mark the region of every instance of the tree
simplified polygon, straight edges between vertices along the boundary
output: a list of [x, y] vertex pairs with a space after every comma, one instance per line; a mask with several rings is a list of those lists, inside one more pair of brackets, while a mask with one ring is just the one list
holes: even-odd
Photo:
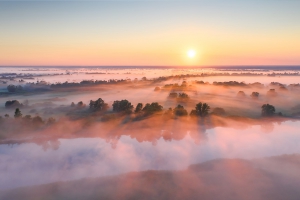
[[252, 94], [250, 96], [255, 99], [257, 99], [259, 97], [259, 93], [257, 92], [252, 92]]
[[[77, 103], [77, 107], [80, 108], [82, 108], [86, 106], [86, 105], [81, 101]], [[71, 106], [72, 106], [72, 105], [71, 104]]]
[[143, 107], [143, 104], [142, 103], [138, 103], [135, 110], [135, 113], [139, 113], [138, 112], [142, 111]]
[[163, 107], [163, 106], [160, 105], [156, 102], [154, 102], [150, 104], [148, 102], [142, 110], [148, 113], [151, 113], [158, 112], [162, 111]]
[[33, 116], [32, 122], [34, 126], [38, 127], [43, 125], [44, 123], [44, 122], [40, 116], [35, 116], [34, 118]]
[[16, 108], [14, 116], [15, 118], [19, 118], [22, 117], [22, 114], [19, 108]]
[[223, 108], [217, 107], [215, 108], [214, 108], [211, 114], [217, 115], [221, 116], [226, 114], [225, 110]]
[[270, 97], [276, 97], [277, 95], [277, 91], [276, 93], [275, 89], [271, 89], [267, 92], [267, 96]]
[[178, 96], [178, 94], [174, 92], [171, 92], [169, 95], [170, 98], [177, 98]]
[[273, 116], [275, 113], [275, 107], [272, 105], [268, 104], [264, 104], [261, 108], [262, 108], [262, 116], [266, 117], [270, 116]]
[[196, 103], [195, 110], [192, 110], [190, 114], [192, 116], [198, 116], [203, 117], [207, 116], [210, 109], [210, 107], [207, 103], [203, 103], [199, 102], [197, 105]]
[[75, 107], [75, 103], [73, 101], [71, 104], [71, 107]]
[[47, 125], [51, 125], [55, 123], [56, 121], [56, 119], [52, 117], [50, 117], [47, 121]]
[[119, 100], [113, 102], [115, 103], [112, 104], [113, 108], [113, 111], [118, 112], [131, 112], [133, 108], [133, 105], [128, 100], [124, 100], [118, 101]]
[[247, 95], [242, 91], [240, 91], [237, 93], [237, 97], [245, 97]]
[[188, 113], [186, 109], [185, 110], [183, 106], [179, 104], [177, 107], [175, 107], [173, 111], [174, 115], [180, 116], [184, 116], [188, 115]]
[[11, 100], [13, 101], [6, 101], [5, 106], [7, 108], [18, 108], [23, 107], [23, 103], [22, 105], [19, 101], [15, 100]]
[[94, 101], [91, 100], [89, 105], [91, 110], [96, 111], [104, 111], [108, 108], [108, 104], [105, 103], [104, 100], [103, 101], [100, 97], [98, 100]]
[[160, 87], [155, 87], [154, 91], [159, 91], [160, 89]]
[[186, 100], [190, 98], [189, 97], [186, 93], [179, 93], [178, 96], [178, 98], [182, 100]]

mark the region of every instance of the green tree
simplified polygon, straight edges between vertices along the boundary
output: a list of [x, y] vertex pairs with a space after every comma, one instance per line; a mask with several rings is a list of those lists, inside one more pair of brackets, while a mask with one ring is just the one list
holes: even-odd
[[142, 111], [143, 107], [143, 104], [142, 103], [138, 103], [135, 110], [135, 113], [139, 113], [138, 112]]
[[203, 103], [199, 102], [197, 105], [196, 103], [195, 110], [192, 110], [190, 114], [192, 116], [198, 116], [203, 117], [207, 116], [210, 109], [210, 107], [207, 103]]
[[89, 105], [91, 110], [96, 111], [105, 111], [108, 107], [108, 106], [100, 97], [98, 100], [94, 101], [91, 100]]
[[173, 111], [174, 115], [179, 116], [184, 116], [188, 115], [188, 113], [186, 109], [185, 110], [183, 106], [179, 104], [177, 107], [175, 107]]
[[148, 102], [142, 110], [148, 113], [150, 113], [159, 112], [163, 110], [163, 106], [162, 106], [156, 102], [154, 102], [150, 104]]
[[15, 118], [19, 118], [22, 117], [22, 114], [19, 108], [16, 108], [14, 116]]
[[115, 103], [112, 104], [113, 108], [113, 111], [118, 112], [131, 112], [133, 108], [133, 105], [128, 100], [124, 100], [118, 101], [119, 100], [113, 102]]
[[274, 115], [276, 110], [274, 106], [269, 104], [265, 104], [261, 107], [262, 109], [262, 116], [266, 117], [268, 116], [272, 116]]

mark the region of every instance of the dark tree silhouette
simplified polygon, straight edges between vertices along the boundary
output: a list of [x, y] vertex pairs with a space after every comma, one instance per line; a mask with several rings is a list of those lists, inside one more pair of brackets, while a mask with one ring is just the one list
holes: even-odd
[[188, 113], [186, 109], [185, 110], [183, 106], [179, 104], [177, 107], [175, 107], [173, 111], [174, 115], [179, 116], [184, 116], [188, 115]]
[[91, 100], [89, 105], [91, 110], [96, 111], [103, 111], [107, 110], [108, 106], [108, 104], [106, 104], [100, 97], [98, 100], [94, 101]]
[[185, 100], [189, 99], [189, 96], [185, 93], [179, 93], [178, 95], [178, 99]]
[[16, 108], [14, 116], [16, 118], [21, 118], [22, 116], [22, 114], [19, 108]]
[[11, 92], [18, 92], [23, 91], [23, 87], [19, 85], [19, 86], [12, 85], [8, 85], [7, 88], [8, 91]]
[[5, 106], [7, 108], [18, 108], [23, 107], [23, 103], [22, 105], [19, 101], [15, 100], [11, 100], [13, 101], [6, 101]]
[[174, 92], [171, 92], [169, 95], [170, 98], [177, 98], [178, 96], [178, 94]]
[[50, 117], [47, 121], [47, 125], [51, 125], [55, 123], [56, 121], [56, 119], [52, 117]]
[[[81, 101], [77, 103], [77, 107], [80, 108], [82, 108], [86, 106], [86, 105]], [[72, 106], [72, 105], [71, 104], [71, 106]]]
[[259, 93], [257, 92], [252, 92], [252, 94], [250, 95], [253, 99], [257, 99], [259, 97]]
[[198, 116], [203, 117], [207, 116], [210, 109], [210, 107], [207, 103], [203, 103], [199, 102], [197, 105], [196, 103], [195, 110], [192, 110], [190, 114], [192, 116]]
[[160, 91], [160, 87], [155, 87], [154, 91]]
[[128, 100], [124, 100], [118, 101], [119, 100], [113, 102], [115, 103], [112, 104], [113, 108], [113, 111], [118, 112], [131, 112], [133, 108], [133, 106]]
[[162, 111], [163, 107], [163, 106], [160, 105], [156, 102], [154, 102], [150, 104], [148, 102], [142, 110], [146, 112], [147, 113], [151, 113], [158, 112]]
[[225, 110], [223, 108], [217, 107], [215, 108], [214, 108], [211, 114], [217, 115], [221, 116], [226, 114]]
[[75, 103], [73, 101], [71, 104], [71, 107], [75, 107]]
[[4, 114], [5, 118], [9, 118], [9, 114], [5, 114], [5, 116]]
[[275, 107], [272, 105], [268, 104], [264, 104], [261, 108], [262, 108], [262, 116], [266, 117], [270, 116], [273, 116], [275, 113]]
[[237, 97], [246, 97], [246, 95], [243, 91], [239, 91], [237, 94]]
[[25, 115], [23, 118], [24, 121], [29, 122], [32, 120], [31, 115]]
[[271, 89], [267, 92], [267, 96], [270, 97], [276, 97], [277, 95], [277, 91], [276, 93], [275, 89]]
[[135, 113], [139, 113], [138, 112], [142, 111], [143, 107], [143, 104], [142, 103], [138, 103], [135, 110]]
[[32, 122], [34, 126], [38, 127], [43, 125], [44, 123], [43, 119], [39, 116], [35, 116], [34, 118], [33, 116]]
[[173, 109], [172, 108], [168, 108], [170, 109], [166, 110], [164, 114], [167, 115], [173, 115]]

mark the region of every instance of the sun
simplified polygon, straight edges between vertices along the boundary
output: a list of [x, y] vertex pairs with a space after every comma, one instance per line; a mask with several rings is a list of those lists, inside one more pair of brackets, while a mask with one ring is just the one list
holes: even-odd
[[194, 58], [196, 54], [197, 53], [193, 50], [190, 50], [187, 52], [187, 56], [190, 58]]

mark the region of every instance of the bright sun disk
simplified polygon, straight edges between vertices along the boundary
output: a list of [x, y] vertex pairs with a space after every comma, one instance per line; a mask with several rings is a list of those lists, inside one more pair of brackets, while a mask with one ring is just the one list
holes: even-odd
[[195, 57], [196, 53], [194, 50], [189, 50], [187, 53], [188, 57], [192, 58]]

